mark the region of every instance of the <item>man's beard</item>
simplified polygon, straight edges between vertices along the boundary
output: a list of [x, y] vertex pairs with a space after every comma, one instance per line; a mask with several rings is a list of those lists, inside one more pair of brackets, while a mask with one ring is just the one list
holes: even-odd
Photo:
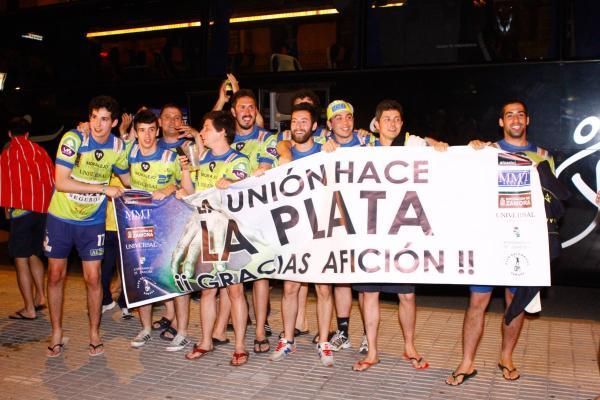
[[[292, 135], [293, 141], [297, 143], [298, 144], [303, 144], [307, 142], [310, 138], [311, 136], [311, 132], [302, 130], [297, 130], [292, 133]], [[302, 132], [302, 134], [297, 134], [297, 132]]]

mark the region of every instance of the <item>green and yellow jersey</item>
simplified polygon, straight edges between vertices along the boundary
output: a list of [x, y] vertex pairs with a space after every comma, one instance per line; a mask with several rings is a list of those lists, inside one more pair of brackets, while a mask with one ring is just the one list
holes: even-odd
[[[56, 164], [71, 169], [71, 178], [77, 181], [90, 184], [108, 184], [112, 173], [126, 174], [128, 170], [127, 155], [123, 141], [110, 133], [105, 143], [97, 143], [91, 134], [84, 138], [81, 133], [75, 130], [71, 130], [63, 135], [58, 148], [56, 159]], [[55, 217], [69, 223], [84, 225], [100, 224], [105, 222], [106, 202], [106, 195], [99, 193], [90, 193], [86, 194], [61, 192], [55, 190], [51, 200], [48, 212]]]
[[153, 154], [146, 156], [142, 155], [138, 145], [134, 144], [131, 149], [128, 158], [130, 169], [131, 188], [151, 192], [161, 189], [171, 184], [178, 184], [181, 180], [181, 168], [177, 153], [159, 146]]
[[236, 133], [233, 143], [231, 144], [231, 148], [247, 156], [250, 161], [251, 171], [255, 171], [258, 167], [260, 163], [267, 163], [272, 165], [274, 163], [278, 156], [276, 149], [277, 143], [277, 135], [272, 134], [268, 131], [261, 128], [255, 125], [251, 133], [247, 135], [241, 135]]
[[250, 162], [247, 156], [230, 148], [228, 152], [220, 156], [214, 156], [210, 150], [206, 150], [201, 156], [199, 169], [190, 173], [196, 192], [200, 192], [214, 187], [217, 181], [222, 178], [226, 178], [234, 181], [244, 179], [249, 176], [251, 171]]

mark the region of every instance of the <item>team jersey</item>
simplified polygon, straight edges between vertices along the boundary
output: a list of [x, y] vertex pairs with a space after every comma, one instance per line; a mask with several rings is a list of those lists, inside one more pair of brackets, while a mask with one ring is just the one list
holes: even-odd
[[[340, 145], [341, 148], [348, 147], [353, 147], [360, 146], [358, 147], [375, 146], [376, 137], [372, 134], [367, 135], [369, 136], [361, 137], [357, 131], [353, 131], [352, 139], [348, 142]], [[334, 134], [330, 132], [327, 136], [328, 140], [330, 138], [337, 142]]]
[[499, 148], [502, 150], [512, 153], [522, 154], [534, 162], [539, 163], [543, 161], [548, 161], [549, 164], [552, 171], [556, 170], [555, 169], [554, 160], [548, 151], [529, 142], [526, 146], [515, 146], [508, 143], [503, 139], [493, 144], [495, 145], [493, 146]]
[[277, 141], [277, 136], [255, 125], [251, 133], [247, 135], [241, 135], [236, 133], [235, 138], [231, 146], [231, 148], [249, 157], [251, 170], [253, 171], [257, 169], [260, 163], [268, 163], [272, 165], [274, 163], [278, 156], [276, 149]]
[[308, 151], [302, 152], [298, 150], [296, 146], [293, 146], [291, 150], [293, 160], [297, 160], [320, 152], [322, 147], [323, 146], [319, 143], [314, 143], [312, 147]]
[[139, 145], [135, 144], [130, 151], [128, 158], [130, 169], [131, 188], [151, 192], [161, 189], [171, 184], [178, 184], [181, 180], [181, 168], [177, 154], [171, 150], [158, 147], [154, 153], [146, 156], [142, 155]]
[[[99, 184], [104, 185], [108, 184], [112, 173], [123, 174], [128, 173], [127, 155], [123, 141], [110, 133], [105, 143], [97, 143], [90, 134], [84, 138], [82, 134], [74, 129], [64, 134], [57, 149], [56, 164], [71, 169], [71, 178], [77, 181], [92, 184]], [[99, 193], [89, 193], [83, 194], [54, 191], [48, 211], [53, 216], [66, 222], [81, 225], [88, 225], [105, 223], [106, 202], [106, 195]]]
[[200, 165], [199, 169], [191, 173], [191, 177], [195, 187], [195, 192], [200, 192], [214, 187], [217, 181], [221, 178], [225, 178], [233, 180], [239, 180], [247, 178], [251, 171], [250, 162], [247, 156], [230, 148], [227, 153], [219, 156], [214, 156], [210, 150], [206, 150], [200, 157]]

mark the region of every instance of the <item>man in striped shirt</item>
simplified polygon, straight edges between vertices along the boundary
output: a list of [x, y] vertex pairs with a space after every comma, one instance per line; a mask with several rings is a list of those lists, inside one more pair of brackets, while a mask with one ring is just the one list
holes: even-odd
[[43, 254], [42, 247], [45, 219], [54, 184], [54, 167], [51, 159], [43, 148], [29, 140], [30, 123], [26, 119], [18, 117], [10, 120], [8, 134], [11, 140], [8, 146], [2, 153], [0, 157], [0, 206], [4, 207], [10, 220], [11, 232], [9, 242], [9, 254], [14, 257], [18, 284], [25, 306], [8, 317], [12, 319], [31, 320], [38, 318], [36, 312], [45, 308], [44, 279], [44, 265], [39, 257]]

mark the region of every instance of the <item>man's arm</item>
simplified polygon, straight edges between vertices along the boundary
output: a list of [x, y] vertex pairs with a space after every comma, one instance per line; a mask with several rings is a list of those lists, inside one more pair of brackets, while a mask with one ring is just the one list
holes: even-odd
[[292, 142], [288, 140], [283, 140], [279, 142], [278, 143], [276, 148], [279, 155], [279, 165], [283, 165], [288, 163], [292, 161], [292, 155], [291, 150], [292, 146]]
[[55, 186], [58, 191], [69, 193], [80, 193], [84, 194], [91, 193], [101, 193], [113, 198], [121, 196], [123, 193], [123, 189], [115, 186], [107, 186], [99, 184], [90, 184], [77, 181], [71, 178], [71, 169], [57, 163], [55, 171]]

